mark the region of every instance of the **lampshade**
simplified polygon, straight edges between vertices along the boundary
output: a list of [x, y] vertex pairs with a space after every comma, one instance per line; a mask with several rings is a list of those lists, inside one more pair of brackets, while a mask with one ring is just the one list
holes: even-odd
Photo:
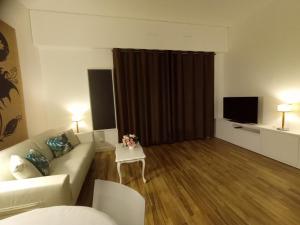
[[78, 122], [81, 121], [82, 117], [79, 115], [73, 115], [72, 118], [73, 123], [74, 122]]
[[290, 104], [281, 104], [277, 106], [277, 111], [280, 112], [288, 112], [292, 111], [292, 105]]

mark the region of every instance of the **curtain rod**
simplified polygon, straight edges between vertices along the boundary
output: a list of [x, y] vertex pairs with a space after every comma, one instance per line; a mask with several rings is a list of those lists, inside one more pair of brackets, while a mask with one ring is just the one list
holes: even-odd
[[116, 48], [112, 49], [114, 50], [118, 50], [122, 52], [144, 52], [142, 51], [149, 52], [157, 52], [161, 53], [165, 52], [169, 52], [173, 54], [177, 53], [186, 54], [190, 53], [197, 54], [215, 54], [213, 55], [217, 54], [214, 52], [198, 51], [181, 50], [167, 50], [151, 49], [130, 49]]

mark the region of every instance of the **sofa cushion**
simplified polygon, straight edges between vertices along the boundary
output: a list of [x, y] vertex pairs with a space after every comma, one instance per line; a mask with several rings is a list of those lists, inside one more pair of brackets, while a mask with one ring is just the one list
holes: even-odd
[[79, 138], [76, 136], [73, 130], [74, 129], [71, 129], [64, 131], [65, 136], [67, 137], [70, 144], [74, 147], [75, 147], [80, 144]]
[[63, 135], [54, 136], [56, 137], [51, 137], [47, 140], [46, 144], [48, 145], [52, 152], [55, 158], [57, 158], [67, 153], [73, 149], [72, 145], [69, 143], [68, 139], [65, 134], [61, 134]]
[[10, 170], [13, 176], [17, 179], [23, 179], [37, 177], [43, 176], [42, 175], [36, 167], [30, 162], [24, 158], [18, 155], [11, 155], [10, 160]]
[[94, 157], [94, 148], [93, 143], [83, 143], [85, 144], [80, 144], [73, 149], [73, 150], [66, 154], [61, 157], [53, 159], [51, 162], [50, 171], [50, 175], [69, 174], [70, 178], [70, 182], [72, 190], [73, 198], [76, 200], [79, 194], [82, 185], [89, 168], [90, 164]]
[[10, 165], [10, 159], [11, 155], [17, 154], [18, 155], [24, 158], [25, 158], [27, 153], [28, 153], [29, 149], [33, 148], [34, 149], [38, 149], [38, 147], [35, 143], [30, 140], [26, 140], [22, 142], [8, 148], [1, 151], [0, 152], [0, 181], [13, 180], [16, 178], [11, 174], [9, 167]]
[[44, 176], [49, 175], [49, 162], [48, 160], [43, 154], [36, 150], [32, 149], [30, 149], [26, 156], [26, 159], [30, 161]]
[[47, 139], [50, 137], [56, 136], [58, 133], [58, 131], [54, 129], [50, 129], [52, 130], [48, 130], [30, 139], [39, 147], [40, 152], [45, 156], [46, 156], [49, 161], [51, 161], [54, 157], [52, 152], [46, 143]]

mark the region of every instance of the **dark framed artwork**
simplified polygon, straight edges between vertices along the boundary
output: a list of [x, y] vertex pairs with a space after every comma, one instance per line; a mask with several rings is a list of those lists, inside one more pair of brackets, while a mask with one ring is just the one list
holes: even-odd
[[19, 60], [17, 46], [16, 34], [14, 29], [7, 24], [0, 20], [0, 150], [1, 150], [20, 142], [28, 138], [25, 114], [25, 110], [21, 76]]

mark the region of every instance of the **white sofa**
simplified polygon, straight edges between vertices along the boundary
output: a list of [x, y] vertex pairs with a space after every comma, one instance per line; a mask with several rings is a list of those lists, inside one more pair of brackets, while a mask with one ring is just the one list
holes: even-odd
[[[77, 135], [81, 143], [68, 153], [58, 158], [53, 158], [53, 155], [51, 151], [45, 143], [47, 138], [58, 134], [58, 130], [49, 130], [41, 134], [4, 150], [0, 151], [0, 216], [17, 213], [19, 211], [23, 211], [30, 208], [51, 206], [56, 205], [66, 205], [75, 204], [76, 202], [87, 173], [95, 155], [95, 151], [92, 133], [85, 133]], [[10, 156], [13, 154], [17, 154], [24, 157], [30, 148], [33, 148], [39, 151], [50, 160], [50, 176], [45, 176], [20, 180], [16, 180], [11, 174], [9, 168]]]

